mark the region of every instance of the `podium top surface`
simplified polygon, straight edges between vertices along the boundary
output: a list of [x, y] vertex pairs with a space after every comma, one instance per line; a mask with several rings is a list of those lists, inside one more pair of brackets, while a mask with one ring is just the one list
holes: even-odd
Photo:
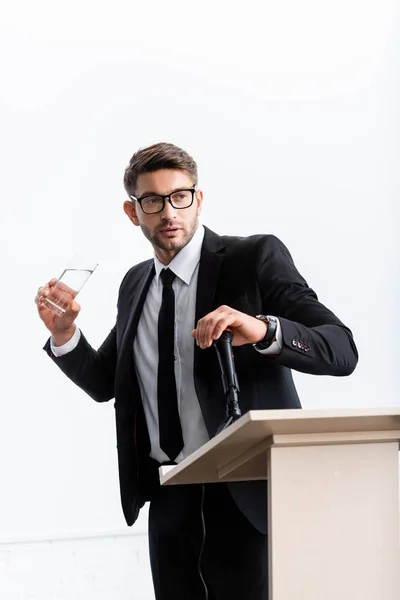
[[388, 408], [358, 409], [311, 409], [265, 410], [249, 411], [231, 426], [239, 428], [247, 422], [264, 422], [266, 429], [271, 435], [278, 434], [305, 433], [320, 433], [383, 430], [397, 429], [400, 424], [400, 407], [392, 407]]
[[281, 410], [258, 410], [246, 412], [242, 417], [175, 466], [160, 467], [160, 484], [175, 484], [188, 482], [194, 473], [198, 474], [198, 481], [207, 481], [207, 476], [212, 476], [209, 480], [215, 481], [215, 474], [223, 469], [225, 465], [248, 453], [255, 455], [255, 449], [262, 446], [266, 441], [271, 440], [270, 446], [274, 445], [273, 441], [275, 436], [294, 436], [311, 435], [328, 436], [332, 434], [342, 435], [340, 439], [353, 437], [374, 432], [388, 439], [388, 433], [392, 440], [400, 441], [400, 408], [393, 407], [389, 408], [322, 410], [297, 409]]

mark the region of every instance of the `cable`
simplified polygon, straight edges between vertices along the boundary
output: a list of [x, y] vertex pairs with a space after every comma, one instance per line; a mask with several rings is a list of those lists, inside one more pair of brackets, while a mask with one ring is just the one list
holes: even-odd
[[208, 600], [209, 595], [208, 594], [208, 589], [201, 570], [201, 559], [205, 544], [206, 536], [206, 531], [204, 515], [203, 508], [204, 510], [204, 504], [205, 488], [204, 484], [200, 487], [202, 488], [201, 501], [200, 509], [201, 513], [202, 533], [202, 542], [199, 555], [198, 562], [198, 569], [199, 575], [204, 587], [205, 593], [205, 600]]

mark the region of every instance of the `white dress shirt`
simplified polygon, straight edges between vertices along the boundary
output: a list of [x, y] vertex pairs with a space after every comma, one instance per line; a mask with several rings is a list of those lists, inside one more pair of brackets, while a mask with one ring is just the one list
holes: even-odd
[[[175, 296], [175, 372], [178, 406], [181, 423], [184, 446], [175, 461], [179, 462], [206, 442], [209, 438], [195, 390], [193, 373], [194, 343], [191, 333], [195, 326], [195, 309], [198, 273], [201, 249], [204, 235], [204, 228], [199, 226], [190, 242], [178, 252], [168, 267], [176, 276], [172, 284]], [[156, 274], [149, 288], [140, 318], [134, 344], [134, 359], [151, 445], [151, 457], [160, 462], [165, 462], [170, 460], [159, 446], [159, 426], [157, 402], [158, 338], [158, 317], [161, 305], [163, 285], [160, 276], [161, 271], [166, 267], [154, 256]]]
[[[209, 438], [195, 389], [193, 368], [194, 356], [194, 341], [190, 334], [195, 327], [195, 308], [199, 263], [204, 234], [204, 228], [200, 225], [189, 243], [181, 249], [167, 267], [177, 275], [172, 284], [175, 296], [175, 371], [178, 405], [184, 444], [182, 451], [174, 461], [179, 462], [206, 442]], [[141, 393], [151, 446], [150, 456], [161, 463], [170, 460], [159, 446], [159, 426], [157, 402], [158, 338], [158, 317], [162, 299], [162, 285], [160, 273], [165, 266], [154, 256], [156, 274], [150, 285], [144, 304], [133, 345], [134, 363]], [[57, 347], [51, 342], [51, 350], [55, 356], [61, 356], [74, 349], [80, 338], [80, 332], [77, 328], [71, 340], [62, 346]], [[282, 347], [282, 336], [279, 319], [276, 340], [263, 354], [278, 354]]]

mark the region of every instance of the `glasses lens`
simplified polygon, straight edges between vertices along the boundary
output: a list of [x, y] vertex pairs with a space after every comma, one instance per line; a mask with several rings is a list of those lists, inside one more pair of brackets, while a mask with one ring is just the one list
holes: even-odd
[[174, 207], [177, 208], [186, 208], [190, 206], [192, 202], [192, 191], [188, 190], [182, 190], [177, 192], [176, 192], [171, 195], [171, 201]]
[[142, 208], [144, 212], [149, 214], [158, 212], [162, 210], [163, 206], [163, 200], [162, 196], [153, 195], [155, 196], [149, 196], [142, 199], [141, 204]]

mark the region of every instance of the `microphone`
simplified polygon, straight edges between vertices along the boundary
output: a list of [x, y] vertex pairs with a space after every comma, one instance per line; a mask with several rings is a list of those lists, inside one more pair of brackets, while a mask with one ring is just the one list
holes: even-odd
[[218, 340], [214, 341], [214, 345], [216, 350], [220, 368], [224, 391], [226, 395], [230, 388], [233, 388], [239, 391], [239, 387], [234, 362], [234, 356], [232, 348], [232, 344], [233, 334], [231, 329], [227, 328], [223, 332]]
[[234, 356], [232, 348], [232, 342], [233, 334], [231, 328], [226, 328], [223, 332], [218, 340], [214, 341], [214, 347], [215, 347], [220, 368], [222, 381], [226, 402], [226, 411], [227, 417], [218, 430], [219, 432], [241, 416], [238, 400], [240, 390], [234, 362]]

